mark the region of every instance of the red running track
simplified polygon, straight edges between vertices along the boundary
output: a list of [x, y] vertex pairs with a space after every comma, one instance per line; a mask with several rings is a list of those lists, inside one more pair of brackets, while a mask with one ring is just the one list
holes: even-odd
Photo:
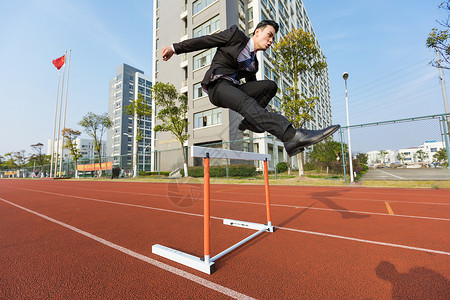
[[[152, 254], [152, 244], [160, 244], [201, 257], [203, 253], [202, 185], [117, 182], [20, 180], [5, 179], [0, 182], [0, 299], [62, 298], [67, 299], [119, 298], [123, 299], [154, 298], [217, 299], [226, 298], [293, 299], [381, 298], [450, 299], [450, 190], [394, 189], [348, 187], [305, 187], [271, 186], [272, 220], [277, 230], [273, 233], [265, 233], [217, 261], [215, 274], [208, 275]], [[211, 185], [211, 254], [215, 255], [253, 233], [249, 230], [223, 225], [221, 219], [226, 218], [261, 223], [265, 222], [264, 186], [248, 185]]]

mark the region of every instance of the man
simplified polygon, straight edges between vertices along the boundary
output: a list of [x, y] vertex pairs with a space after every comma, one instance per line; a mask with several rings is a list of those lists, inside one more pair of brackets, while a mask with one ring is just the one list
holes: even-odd
[[[217, 106], [231, 109], [241, 114], [244, 118], [238, 126], [239, 130], [249, 130], [260, 133], [266, 131], [272, 134], [282, 141], [289, 156], [293, 156], [303, 151], [305, 147], [312, 145], [333, 134], [340, 126], [336, 125], [320, 130], [295, 129], [289, 121], [281, 114], [269, 112], [265, 108], [277, 92], [277, 86], [275, 82], [268, 80], [256, 81], [256, 73], [258, 69], [258, 62], [255, 54], [259, 51], [266, 51], [272, 44], [279, 27], [275, 21], [265, 20], [257, 25], [252, 38], [249, 38], [234, 25], [227, 30], [214, 34], [186, 40], [179, 43], [175, 43], [170, 47], [163, 47], [162, 52], [163, 60], [167, 61], [175, 54], [180, 54], [209, 48], [218, 47], [209, 69], [206, 73], [202, 82], [203, 89], [207, 91], [211, 103]], [[245, 79], [246, 83], [241, 84], [240, 78]]]

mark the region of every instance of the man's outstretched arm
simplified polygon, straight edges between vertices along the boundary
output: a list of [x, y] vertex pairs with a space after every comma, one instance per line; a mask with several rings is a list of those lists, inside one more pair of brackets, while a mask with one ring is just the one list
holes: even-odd
[[232, 27], [224, 31], [210, 35], [194, 38], [183, 41], [179, 43], [175, 43], [171, 46], [166, 46], [162, 48], [162, 55], [164, 62], [171, 58], [175, 54], [180, 54], [205, 49], [217, 47], [224, 46], [229, 42], [238, 29], [234, 24]]

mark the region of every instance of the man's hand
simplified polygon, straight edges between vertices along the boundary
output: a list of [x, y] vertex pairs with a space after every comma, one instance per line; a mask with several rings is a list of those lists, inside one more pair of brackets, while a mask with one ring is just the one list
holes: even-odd
[[162, 48], [162, 53], [161, 51], [163, 59], [165, 61], [169, 60], [172, 56], [173, 56], [174, 52], [171, 46], [166, 46]]

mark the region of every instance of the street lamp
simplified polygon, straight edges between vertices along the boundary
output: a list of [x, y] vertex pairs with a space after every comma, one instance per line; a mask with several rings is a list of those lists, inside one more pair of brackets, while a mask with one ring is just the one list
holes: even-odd
[[346, 72], [343, 73], [343, 78], [345, 82], [345, 86], [346, 104], [347, 121], [348, 139], [349, 158], [350, 170], [350, 182], [354, 182], [353, 170], [352, 157], [351, 145], [350, 132], [348, 105], [347, 86], [347, 81], [349, 74]]

